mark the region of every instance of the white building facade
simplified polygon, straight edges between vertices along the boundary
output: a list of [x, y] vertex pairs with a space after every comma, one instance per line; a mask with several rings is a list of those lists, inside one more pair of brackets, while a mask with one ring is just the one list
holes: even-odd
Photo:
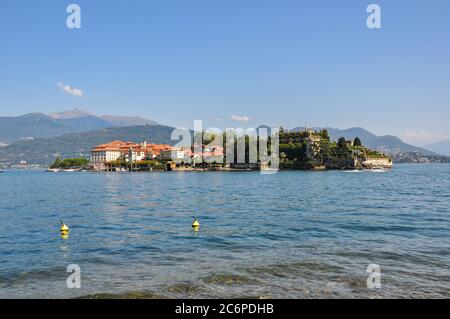
[[122, 154], [120, 150], [93, 150], [91, 151], [90, 162], [93, 164], [102, 164], [115, 161], [121, 158]]

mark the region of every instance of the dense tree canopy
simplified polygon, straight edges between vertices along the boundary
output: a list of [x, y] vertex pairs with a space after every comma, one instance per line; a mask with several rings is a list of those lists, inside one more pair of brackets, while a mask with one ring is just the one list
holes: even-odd
[[344, 137], [340, 137], [342, 138], [339, 138], [337, 144], [339, 149], [346, 149], [347, 147], [346, 139]]
[[51, 167], [52, 168], [70, 169], [79, 168], [83, 168], [87, 166], [89, 162], [86, 158], [68, 158], [63, 160], [62, 161], [60, 157], [57, 157]]

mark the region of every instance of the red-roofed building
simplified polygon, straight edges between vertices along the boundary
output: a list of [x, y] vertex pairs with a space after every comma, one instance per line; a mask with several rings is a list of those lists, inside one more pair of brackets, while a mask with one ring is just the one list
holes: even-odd
[[113, 141], [113, 142], [96, 146], [91, 150], [91, 155], [90, 160], [91, 164], [95, 165], [99, 165], [118, 160], [122, 156], [123, 152], [122, 151], [125, 146], [126, 148], [126, 143], [121, 141]]
[[130, 160], [134, 162], [142, 160], [146, 158], [146, 142], [141, 144], [137, 144], [132, 142], [125, 142], [117, 140], [109, 143], [96, 146], [91, 150], [91, 154], [90, 161], [93, 166], [101, 168], [104, 164], [116, 161], [121, 159], [129, 162]]
[[117, 140], [109, 143], [96, 146], [91, 150], [91, 156], [90, 161], [92, 166], [98, 170], [102, 170], [106, 168], [108, 163], [120, 160], [133, 163], [148, 159], [149, 160], [155, 159], [170, 160], [177, 162], [190, 162], [191, 159], [195, 163], [201, 163], [205, 161], [210, 162], [215, 162], [219, 163], [223, 162], [223, 147], [214, 146], [210, 147], [202, 145], [199, 152], [196, 149], [195, 153], [190, 149], [176, 148], [167, 144], [148, 144], [145, 142], [138, 144], [131, 142], [125, 142]]

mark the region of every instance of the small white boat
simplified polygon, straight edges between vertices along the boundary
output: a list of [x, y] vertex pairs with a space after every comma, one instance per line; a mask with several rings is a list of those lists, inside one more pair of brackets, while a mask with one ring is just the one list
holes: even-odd
[[360, 173], [364, 171], [361, 170], [356, 169], [352, 170], [347, 170], [343, 172], [350, 173]]
[[52, 169], [50, 168], [45, 171], [47, 172], [51, 172], [55, 173], [56, 172], [60, 172], [60, 169]]
[[260, 168], [260, 172], [263, 174], [273, 174], [278, 172], [280, 170], [276, 168], [267, 167], [263, 167], [265, 168]]
[[387, 172], [387, 169], [383, 167], [381, 167], [375, 166], [377, 167], [373, 167], [365, 170], [372, 172]]

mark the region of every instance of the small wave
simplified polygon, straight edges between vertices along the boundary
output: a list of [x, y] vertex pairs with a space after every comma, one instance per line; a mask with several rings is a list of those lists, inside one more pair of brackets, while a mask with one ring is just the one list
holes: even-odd
[[39, 270], [32, 270], [28, 271], [5, 274], [0, 275], [0, 287], [9, 287], [31, 281], [46, 281], [52, 279], [57, 279], [66, 278], [67, 274], [66, 273], [66, 268], [61, 266], [56, 266], [50, 268]]

